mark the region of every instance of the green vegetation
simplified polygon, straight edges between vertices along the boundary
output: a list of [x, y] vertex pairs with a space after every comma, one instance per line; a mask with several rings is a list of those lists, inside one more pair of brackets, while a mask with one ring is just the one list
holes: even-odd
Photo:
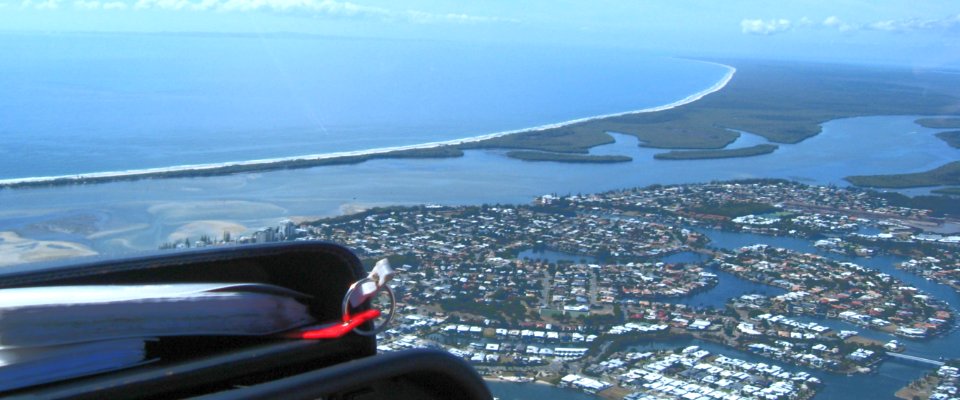
[[[586, 151], [584, 145], [610, 131], [636, 136], [646, 147], [669, 148], [720, 149], [733, 142], [738, 134], [732, 130], [752, 132], [779, 143], [796, 143], [819, 133], [821, 124], [830, 120], [854, 116], [920, 114], [948, 114], [960, 100], [953, 94], [960, 85], [959, 78], [913, 74], [911, 70], [814, 64], [803, 65], [744, 61], [732, 63], [739, 69], [727, 87], [696, 102], [672, 109], [653, 113], [641, 113], [584, 122], [558, 128], [521, 134], [527, 139], [518, 144], [513, 136], [505, 137], [468, 145], [462, 149], [485, 147], [518, 148], [565, 152]], [[580, 143], [570, 149], [562, 143]]]
[[608, 314], [591, 314], [584, 318], [584, 324], [588, 326], [610, 326], [620, 324], [624, 322], [624, 314], [621, 307], [617, 304], [615, 304], [612, 313]]
[[[615, 353], [625, 351], [638, 344], [654, 340], [659, 337], [668, 335], [661, 333], [655, 334], [651, 334], [635, 332], [631, 332], [622, 335], [612, 336], [604, 336], [601, 340], [597, 340], [589, 346], [587, 354], [595, 359], [603, 360], [607, 359]], [[671, 340], [681, 341], [693, 337], [687, 333], [669, 334]], [[677, 347], [676, 352], [683, 348]]]
[[438, 303], [445, 312], [458, 312], [471, 314], [479, 316], [501, 316], [506, 319], [521, 320], [525, 318], [526, 312], [526, 308], [520, 300], [514, 299], [506, 302], [502, 302], [495, 304], [488, 304], [459, 298], [442, 299]]
[[[420, 260], [415, 254], [411, 253], [405, 254], [395, 254], [387, 256], [388, 262], [393, 266], [397, 266], [408, 265], [415, 268], [420, 267]], [[381, 258], [365, 258], [360, 260], [366, 271], [371, 270]]]
[[120, 181], [130, 181], [143, 179], [164, 178], [179, 178], [217, 176], [241, 173], [289, 169], [309, 168], [323, 166], [354, 164], [376, 159], [399, 158], [438, 158], [459, 157], [463, 156], [463, 151], [450, 146], [419, 149], [401, 150], [383, 153], [318, 159], [300, 159], [239, 165], [229, 165], [203, 169], [196, 169], [154, 172], [112, 176], [81, 176], [64, 178], [46, 181], [22, 182], [0, 185], [0, 189], [5, 188], [13, 188], [58, 186], [76, 184], [101, 183]]
[[578, 129], [568, 129], [565, 127], [550, 129], [524, 132], [490, 139], [484, 141], [462, 144], [457, 147], [463, 149], [488, 149], [492, 148], [507, 149], [534, 150], [538, 151], [564, 153], [579, 153], [586, 154], [590, 148], [601, 145], [615, 143], [614, 138], [604, 131], [598, 130], [587, 131]]
[[624, 133], [635, 133], [650, 146], [659, 148], [658, 141], [668, 134], [684, 134], [690, 137], [704, 136], [711, 132], [716, 135], [736, 135], [727, 128], [755, 133], [775, 142], [796, 143], [819, 133], [822, 122], [839, 118], [870, 115], [935, 114], [947, 113], [959, 101], [948, 88], [936, 91], [934, 83], [905, 69], [850, 67], [831, 65], [807, 65], [735, 62], [738, 71], [726, 88], [689, 105], [654, 114], [638, 114], [615, 119], [637, 127]]
[[769, 204], [753, 202], [730, 202], [719, 204], [708, 204], [698, 207], [691, 208], [690, 211], [696, 212], [702, 214], [715, 215], [733, 218], [746, 215], [759, 215], [773, 213], [782, 210]]
[[607, 163], [628, 162], [632, 161], [632, 157], [617, 155], [595, 155], [579, 154], [557, 153], [550, 153], [535, 151], [509, 151], [506, 156], [525, 161], [548, 161], [561, 162], [584, 163]]
[[664, 160], [684, 160], [707, 159], [747, 157], [773, 153], [780, 146], [768, 144], [761, 144], [749, 147], [733, 149], [705, 150], [681, 151], [676, 150], [664, 153], [655, 154], [653, 158]]
[[954, 131], [948, 131], [937, 133], [936, 136], [945, 142], [952, 147], [956, 148], [960, 148], [960, 130], [956, 130]]
[[847, 176], [844, 179], [855, 185], [865, 187], [888, 188], [905, 188], [950, 185], [960, 185], [960, 161], [955, 161], [928, 171], [916, 173], [881, 175]]
[[948, 188], [943, 188], [932, 190], [933, 193], [955, 196], [960, 196], [960, 187], [946, 187]]
[[464, 155], [463, 151], [453, 147], [446, 146], [444, 147], [437, 147], [417, 149], [403, 150], [394, 151], [381, 154], [376, 154], [365, 156], [369, 159], [398, 158], [454, 158], [461, 157]]
[[914, 122], [924, 127], [938, 129], [955, 129], [960, 128], [960, 118], [920, 118]]
[[955, 198], [948, 196], [923, 196], [925, 195], [911, 197], [895, 192], [881, 193], [878, 195], [888, 200], [890, 205], [901, 207], [905, 207], [931, 210], [931, 215], [937, 217], [942, 217], [948, 215], [960, 216], [960, 202]]
[[[912, 70], [895, 68], [744, 61], [736, 61], [737, 73], [725, 88], [687, 105], [657, 112], [632, 114], [587, 121], [560, 127], [519, 133], [476, 142], [426, 149], [415, 149], [376, 154], [227, 166], [207, 169], [146, 173], [107, 177], [73, 177], [50, 181], [14, 183], [0, 186], [7, 188], [95, 183], [152, 178], [199, 177], [274, 170], [350, 164], [385, 158], [430, 158], [462, 156], [463, 150], [492, 148], [586, 155], [591, 147], [615, 142], [608, 132], [617, 132], [637, 137], [648, 148], [718, 150], [735, 141], [739, 131], [751, 132], [778, 143], [796, 143], [820, 133], [820, 124], [834, 119], [859, 116], [916, 114], [921, 115], [949, 115], [960, 102], [960, 77], [937, 74], [915, 74]], [[775, 151], [771, 144], [745, 148], [713, 152], [672, 152], [656, 155], [661, 159], [683, 159], [751, 156]], [[622, 162], [621, 156], [565, 157], [550, 155], [550, 161], [591, 162]], [[924, 118], [916, 122], [926, 127], [960, 128], [960, 118]], [[525, 160], [544, 160], [548, 155], [519, 152], [512, 155]], [[893, 187], [927, 186], [925, 182]], [[957, 137], [955, 133], [942, 138], [949, 142]]]

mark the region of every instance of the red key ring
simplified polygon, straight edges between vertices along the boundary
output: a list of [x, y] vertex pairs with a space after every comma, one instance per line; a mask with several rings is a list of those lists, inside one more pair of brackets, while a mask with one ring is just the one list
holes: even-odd
[[335, 339], [343, 336], [368, 321], [375, 319], [380, 316], [381, 312], [377, 309], [369, 309], [352, 316], [345, 316], [345, 321], [320, 328], [303, 331], [298, 333], [297, 337], [301, 339], [307, 339], [311, 340], [320, 339]]
[[[370, 276], [363, 278], [349, 286], [342, 303], [342, 320], [338, 323], [331, 323], [313, 328], [307, 328], [283, 336], [299, 339], [334, 339], [342, 337], [352, 331], [362, 336], [374, 336], [385, 330], [395, 314], [396, 302], [395, 296], [390, 286], [386, 284], [392, 277], [394, 273], [385, 259], [378, 262]], [[389, 306], [385, 315], [378, 309], [373, 308], [350, 315], [351, 305], [357, 307], [366, 302], [370, 302], [374, 296], [385, 294], [388, 298]], [[370, 321], [373, 321], [384, 315], [386, 320], [378, 326], [374, 321], [372, 329], [366, 331], [359, 327]], [[368, 284], [374, 285], [373, 289], [363, 286]]]
[[[366, 297], [369, 299], [380, 293], [384, 293], [388, 296], [389, 306], [387, 309], [386, 320], [378, 326], [374, 326], [371, 330], [354, 329], [355, 333], [365, 336], [374, 336], [385, 330], [391, 321], [395, 313], [396, 301], [395, 296], [390, 286], [386, 284], [377, 288], [375, 292]], [[370, 278], [364, 278], [351, 285], [346, 294], [342, 303], [342, 313], [345, 323], [350, 317], [349, 311], [350, 309], [350, 301], [355, 291], [362, 290], [365, 283], [376, 282]]]

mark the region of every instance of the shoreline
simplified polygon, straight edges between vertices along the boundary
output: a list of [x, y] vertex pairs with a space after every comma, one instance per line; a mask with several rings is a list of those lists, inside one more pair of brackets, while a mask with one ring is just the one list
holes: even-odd
[[524, 381], [507, 379], [505, 377], [499, 376], [485, 375], [481, 374], [481, 376], [484, 381], [495, 382], [511, 383], [522, 384], [537, 384], [546, 386], [555, 387], [559, 388], [559, 386], [541, 380], [533, 379]]
[[0, 179], [0, 189], [26, 187], [105, 182], [116, 180], [139, 179], [165, 177], [188, 177], [192, 174], [201, 175], [214, 175], [272, 169], [270, 167], [293, 163], [328, 162], [333, 163], [339, 160], [345, 163], [361, 162], [373, 157], [390, 157], [390, 153], [413, 151], [433, 150], [483, 141], [511, 135], [548, 130], [598, 120], [629, 115], [664, 111], [692, 103], [724, 88], [732, 79], [736, 71], [735, 67], [720, 63], [696, 60], [698, 62], [721, 66], [727, 69], [726, 74], [717, 82], [705, 89], [668, 104], [636, 110], [579, 118], [560, 122], [463, 138], [409, 145], [385, 147], [361, 150], [272, 158], [204, 164], [193, 164], [176, 166], [49, 176]]

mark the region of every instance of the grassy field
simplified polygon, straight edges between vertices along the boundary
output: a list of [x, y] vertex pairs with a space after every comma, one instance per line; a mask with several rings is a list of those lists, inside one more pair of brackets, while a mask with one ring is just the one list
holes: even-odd
[[879, 175], [850, 176], [843, 178], [856, 186], [882, 188], [890, 188], [897, 189], [904, 188], [938, 186], [947, 185], [960, 185], [960, 161], [955, 161], [928, 171], [915, 173], [901, 174]]
[[560, 162], [583, 163], [606, 163], [629, 162], [633, 160], [630, 156], [611, 155], [596, 155], [580, 154], [558, 153], [550, 153], [535, 151], [511, 151], [506, 154], [509, 157], [525, 161], [545, 161]]
[[704, 150], [681, 151], [677, 150], [664, 153], [655, 154], [653, 158], [664, 160], [685, 160], [708, 159], [746, 157], [768, 154], [773, 152], [780, 146], [768, 144], [762, 144], [749, 147], [734, 149]]

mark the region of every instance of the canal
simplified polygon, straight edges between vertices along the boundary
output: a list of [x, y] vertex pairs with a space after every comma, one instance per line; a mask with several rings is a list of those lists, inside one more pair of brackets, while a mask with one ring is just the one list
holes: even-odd
[[[638, 342], [633, 348], [639, 351], [658, 349], [670, 349], [692, 345], [697, 345], [712, 352], [757, 362], [775, 363], [791, 371], [804, 370], [818, 377], [825, 384], [815, 399], [847, 399], [851, 398], [892, 399], [895, 391], [917, 378], [931, 371], [932, 367], [887, 359], [873, 374], [848, 376], [793, 366], [712, 343], [692, 339]], [[960, 295], [950, 287], [895, 268], [895, 264], [906, 260], [901, 257], [886, 255], [870, 257], [853, 257], [820, 250], [809, 240], [787, 237], [779, 237], [696, 228], [710, 239], [710, 247], [732, 250], [755, 244], [765, 244], [801, 252], [817, 254], [842, 262], [850, 262], [881, 271], [948, 303], [955, 311], [960, 303]], [[865, 337], [880, 340], [899, 339], [907, 348], [906, 353], [931, 359], [946, 358], [960, 358], [960, 334], [956, 328], [934, 339], [918, 340], [899, 338], [890, 334], [871, 330], [834, 319], [801, 316], [792, 318], [804, 321], [813, 321], [836, 330], [855, 330]], [[722, 308], [728, 299], [750, 293], [758, 293], [773, 296], [786, 292], [782, 289], [751, 282], [719, 270], [711, 270], [719, 279], [718, 285], [707, 291], [681, 298], [663, 299], [659, 301], [684, 304], [695, 307], [707, 307]], [[526, 384], [491, 382], [490, 386], [495, 396], [505, 400], [512, 399], [549, 398], [553, 400], [579, 400], [597, 398], [574, 390], [549, 387], [541, 384]], [[521, 254], [526, 257], [546, 259], [555, 262], [561, 260], [578, 262], [587, 257], [547, 251], [535, 253], [531, 251]], [[694, 263], [707, 261], [702, 254], [683, 252], [664, 257], [662, 261], [669, 263]]]

